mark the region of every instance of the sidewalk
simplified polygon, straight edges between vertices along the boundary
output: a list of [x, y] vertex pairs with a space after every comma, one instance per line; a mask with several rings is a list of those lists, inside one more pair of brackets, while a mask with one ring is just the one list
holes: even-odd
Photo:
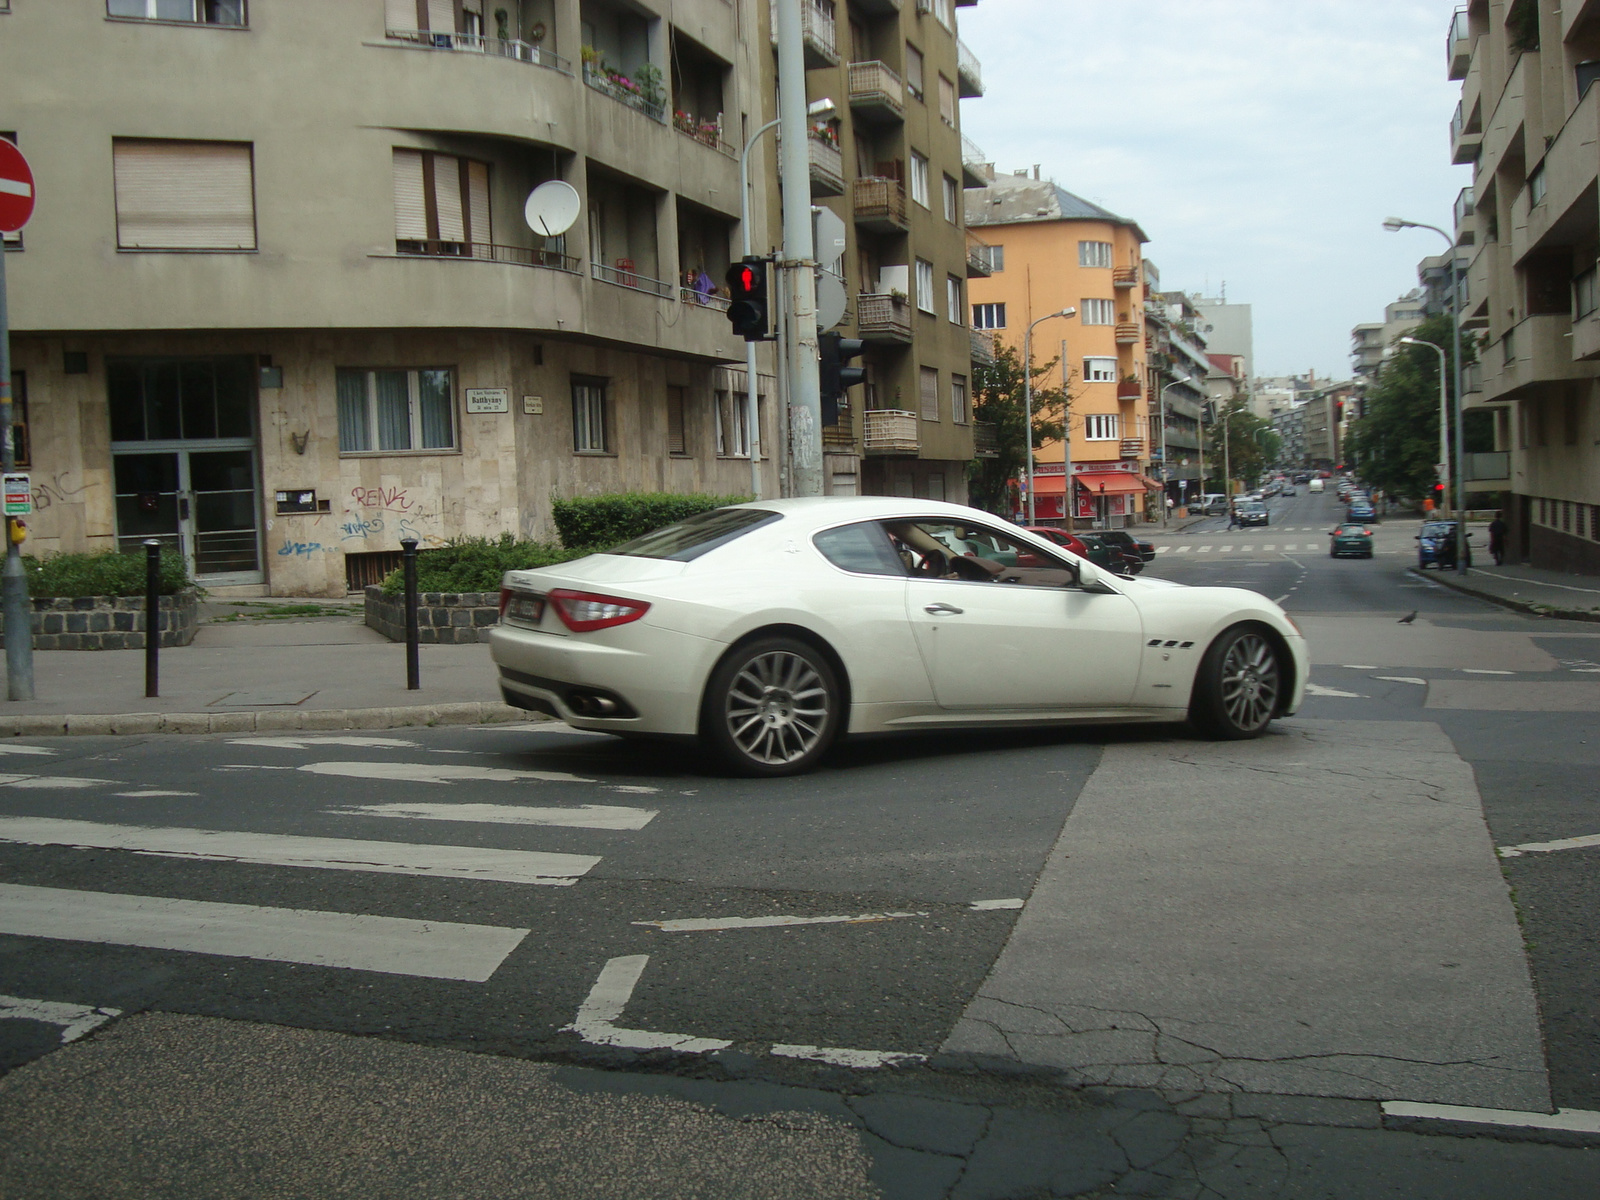
[[[202, 607], [200, 628], [192, 645], [160, 650], [158, 698], [145, 698], [145, 650], [34, 651], [35, 700], [0, 702], [0, 737], [74, 734], [251, 732], [261, 730], [372, 728], [540, 719], [501, 702], [488, 644], [420, 646], [420, 691], [406, 690], [405, 644], [392, 642], [363, 624], [359, 602], [210, 601]], [[272, 618], [271, 610], [315, 605], [331, 614]]]
[[1502, 566], [1471, 567], [1464, 576], [1450, 570], [1410, 571], [1416, 576], [1511, 609], [1549, 617], [1585, 621], [1600, 621], [1600, 577], [1571, 575], [1524, 565], [1507, 564]]

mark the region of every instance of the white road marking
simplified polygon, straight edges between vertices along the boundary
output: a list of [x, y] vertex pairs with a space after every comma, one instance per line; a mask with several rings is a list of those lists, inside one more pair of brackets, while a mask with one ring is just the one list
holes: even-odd
[[120, 945], [354, 969], [401, 975], [480, 982], [487, 980], [530, 930], [353, 914], [0, 884], [0, 932], [20, 936]]
[[1289, 593], [1286, 593], [1278, 597], [1273, 600], [1273, 603], [1280, 604], [1289, 597]]
[[1530, 843], [1498, 848], [1497, 853], [1501, 858], [1519, 857], [1529, 853], [1543, 853], [1568, 849], [1600, 846], [1600, 835], [1589, 835], [1540, 843]]
[[1176, 548], [1176, 553], [1188, 553], [1192, 551], [1193, 547], [1189, 546], [1181, 546]]
[[34, 746], [0, 742], [0, 755], [8, 754], [42, 756], [52, 756], [56, 754], [55, 750], [47, 748]]
[[112, 784], [117, 781], [91, 778], [39, 776], [24, 774], [0, 774], [0, 786], [19, 788], [55, 789], [60, 790], [81, 789]]
[[1020, 909], [1024, 907], [1024, 900], [1019, 898], [998, 899], [974, 901], [969, 904], [969, 911], [982, 911]]
[[634, 921], [633, 925], [653, 927], [666, 932], [694, 932], [832, 924], [867, 924], [899, 919], [929, 916], [928, 912], [890, 912], [845, 916], [798, 917], [785, 915], [764, 917], [690, 918], [655, 921]]
[[1312, 696], [1347, 698], [1367, 698], [1361, 694], [1345, 691], [1308, 682], [1305, 687], [1305, 694]]
[[1369, 671], [1380, 669], [1375, 665], [1353, 664], [1341, 664], [1345, 669]]
[[1219, 553], [1231, 553], [1236, 548], [1231, 544], [1225, 544], [1220, 547]]
[[481, 803], [391, 803], [324, 809], [329, 814], [460, 822], [623, 830], [641, 830], [657, 815], [657, 811], [618, 806], [589, 805], [567, 808], [510, 806]]
[[1375, 678], [1386, 681], [1426, 686], [1428, 681], [1422, 678], [1412, 677], [1382, 676], [1375, 676]]
[[911, 1053], [846, 1049], [797, 1044], [775, 1044], [770, 1052], [775, 1055], [822, 1062], [831, 1065], [860, 1069], [872, 1069], [926, 1061], [926, 1055]]
[[648, 954], [611, 958], [602, 970], [597, 981], [580, 1007], [574, 1022], [562, 1029], [576, 1033], [588, 1043], [644, 1050], [669, 1049], [687, 1053], [702, 1053], [727, 1048], [731, 1041], [699, 1038], [685, 1035], [628, 1029], [616, 1025], [649, 959]]
[[1515, 1126], [1594, 1133], [1600, 1133], [1600, 1112], [1559, 1108], [1555, 1114], [1400, 1101], [1383, 1101], [1381, 1105], [1384, 1114], [1390, 1116], [1424, 1118], [1503, 1126]]
[[141, 790], [112, 793], [115, 797], [128, 798], [175, 797], [191, 797], [199, 794], [194, 792], [157, 789], [145, 789]]
[[306, 749], [311, 746], [330, 745], [371, 748], [391, 748], [402, 749], [419, 748], [419, 744], [409, 740], [377, 736], [337, 735], [312, 737], [278, 736], [250, 737], [229, 739], [227, 744], [258, 746], [296, 750]]
[[496, 782], [515, 782], [525, 780], [555, 782], [596, 783], [596, 780], [563, 772], [441, 764], [336, 761], [305, 764], [296, 769], [315, 774], [388, 781], [448, 784], [467, 781]]
[[1197, 547], [1197, 553], [1205, 553], [1210, 552], [1215, 548], [1210, 544]]
[[[1274, 551], [1277, 549], [1276, 544], [1264, 544], [1259, 548], [1264, 551]], [[1285, 547], [1286, 550], [1292, 547]]]
[[1515, 672], [1507, 670], [1489, 669], [1459, 668], [1464, 673], [1487, 675], [1513, 675]]
[[297, 867], [418, 875], [445, 878], [559, 886], [570, 886], [602, 860], [594, 856], [467, 847], [184, 828], [161, 828], [38, 817], [0, 817], [0, 842], [123, 850], [165, 857]]
[[32, 1020], [61, 1027], [60, 1040], [63, 1044], [73, 1041], [112, 1018], [121, 1014], [122, 1010], [108, 1007], [104, 1008], [51, 1001], [36, 1000], [0, 995], [0, 1018], [18, 1018]]

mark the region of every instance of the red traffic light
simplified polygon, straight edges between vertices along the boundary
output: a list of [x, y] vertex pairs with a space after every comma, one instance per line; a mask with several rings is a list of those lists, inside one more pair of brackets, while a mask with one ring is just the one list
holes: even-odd
[[764, 261], [754, 256], [731, 265], [725, 277], [729, 291], [730, 301], [727, 312], [732, 331], [748, 340], [764, 340], [768, 335], [768, 302], [767, 279]]

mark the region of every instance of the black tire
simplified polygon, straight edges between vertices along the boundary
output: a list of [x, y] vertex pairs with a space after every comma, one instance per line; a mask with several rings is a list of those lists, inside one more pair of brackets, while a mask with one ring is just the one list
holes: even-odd
[[730, 768], [742, 775], [768, 777], [798, 774], [811, 769], [835, 741], [842, 723], [843, 692], [827, 659], [812, 646], [793, 638], [773, 637], [746, 643], [727, 654], [710, 675], [702, 705], [701, 728], [704, 740]]
[[1205, 735], [1221, 740], [1243, 740], [1263, 735], [1275, 715], [1287, 681], [1279, 649], [1261, 626], [1239, 625], [1227, 629], [1209, 646], [1197, 673], [1189, 708], [1190, 722]]

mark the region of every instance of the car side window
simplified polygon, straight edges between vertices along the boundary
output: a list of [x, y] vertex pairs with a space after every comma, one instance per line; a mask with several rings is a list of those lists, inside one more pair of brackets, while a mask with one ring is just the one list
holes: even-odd
[[1077, 575], [1072, 566], [1051, 553], [1020, 542], [995, 529], [962, 521], [930, 519], [888, 521], [883, 524], [890, 540], [909, 572], [917, 577], [965, 582], [1064, 587], [1076, 585]]
[[813, 536], [813, 543], [828, 561], [843, 570], [855, 573], [904, 577], [908, 569], [880, 525], [873, 521], [823, 531]]

